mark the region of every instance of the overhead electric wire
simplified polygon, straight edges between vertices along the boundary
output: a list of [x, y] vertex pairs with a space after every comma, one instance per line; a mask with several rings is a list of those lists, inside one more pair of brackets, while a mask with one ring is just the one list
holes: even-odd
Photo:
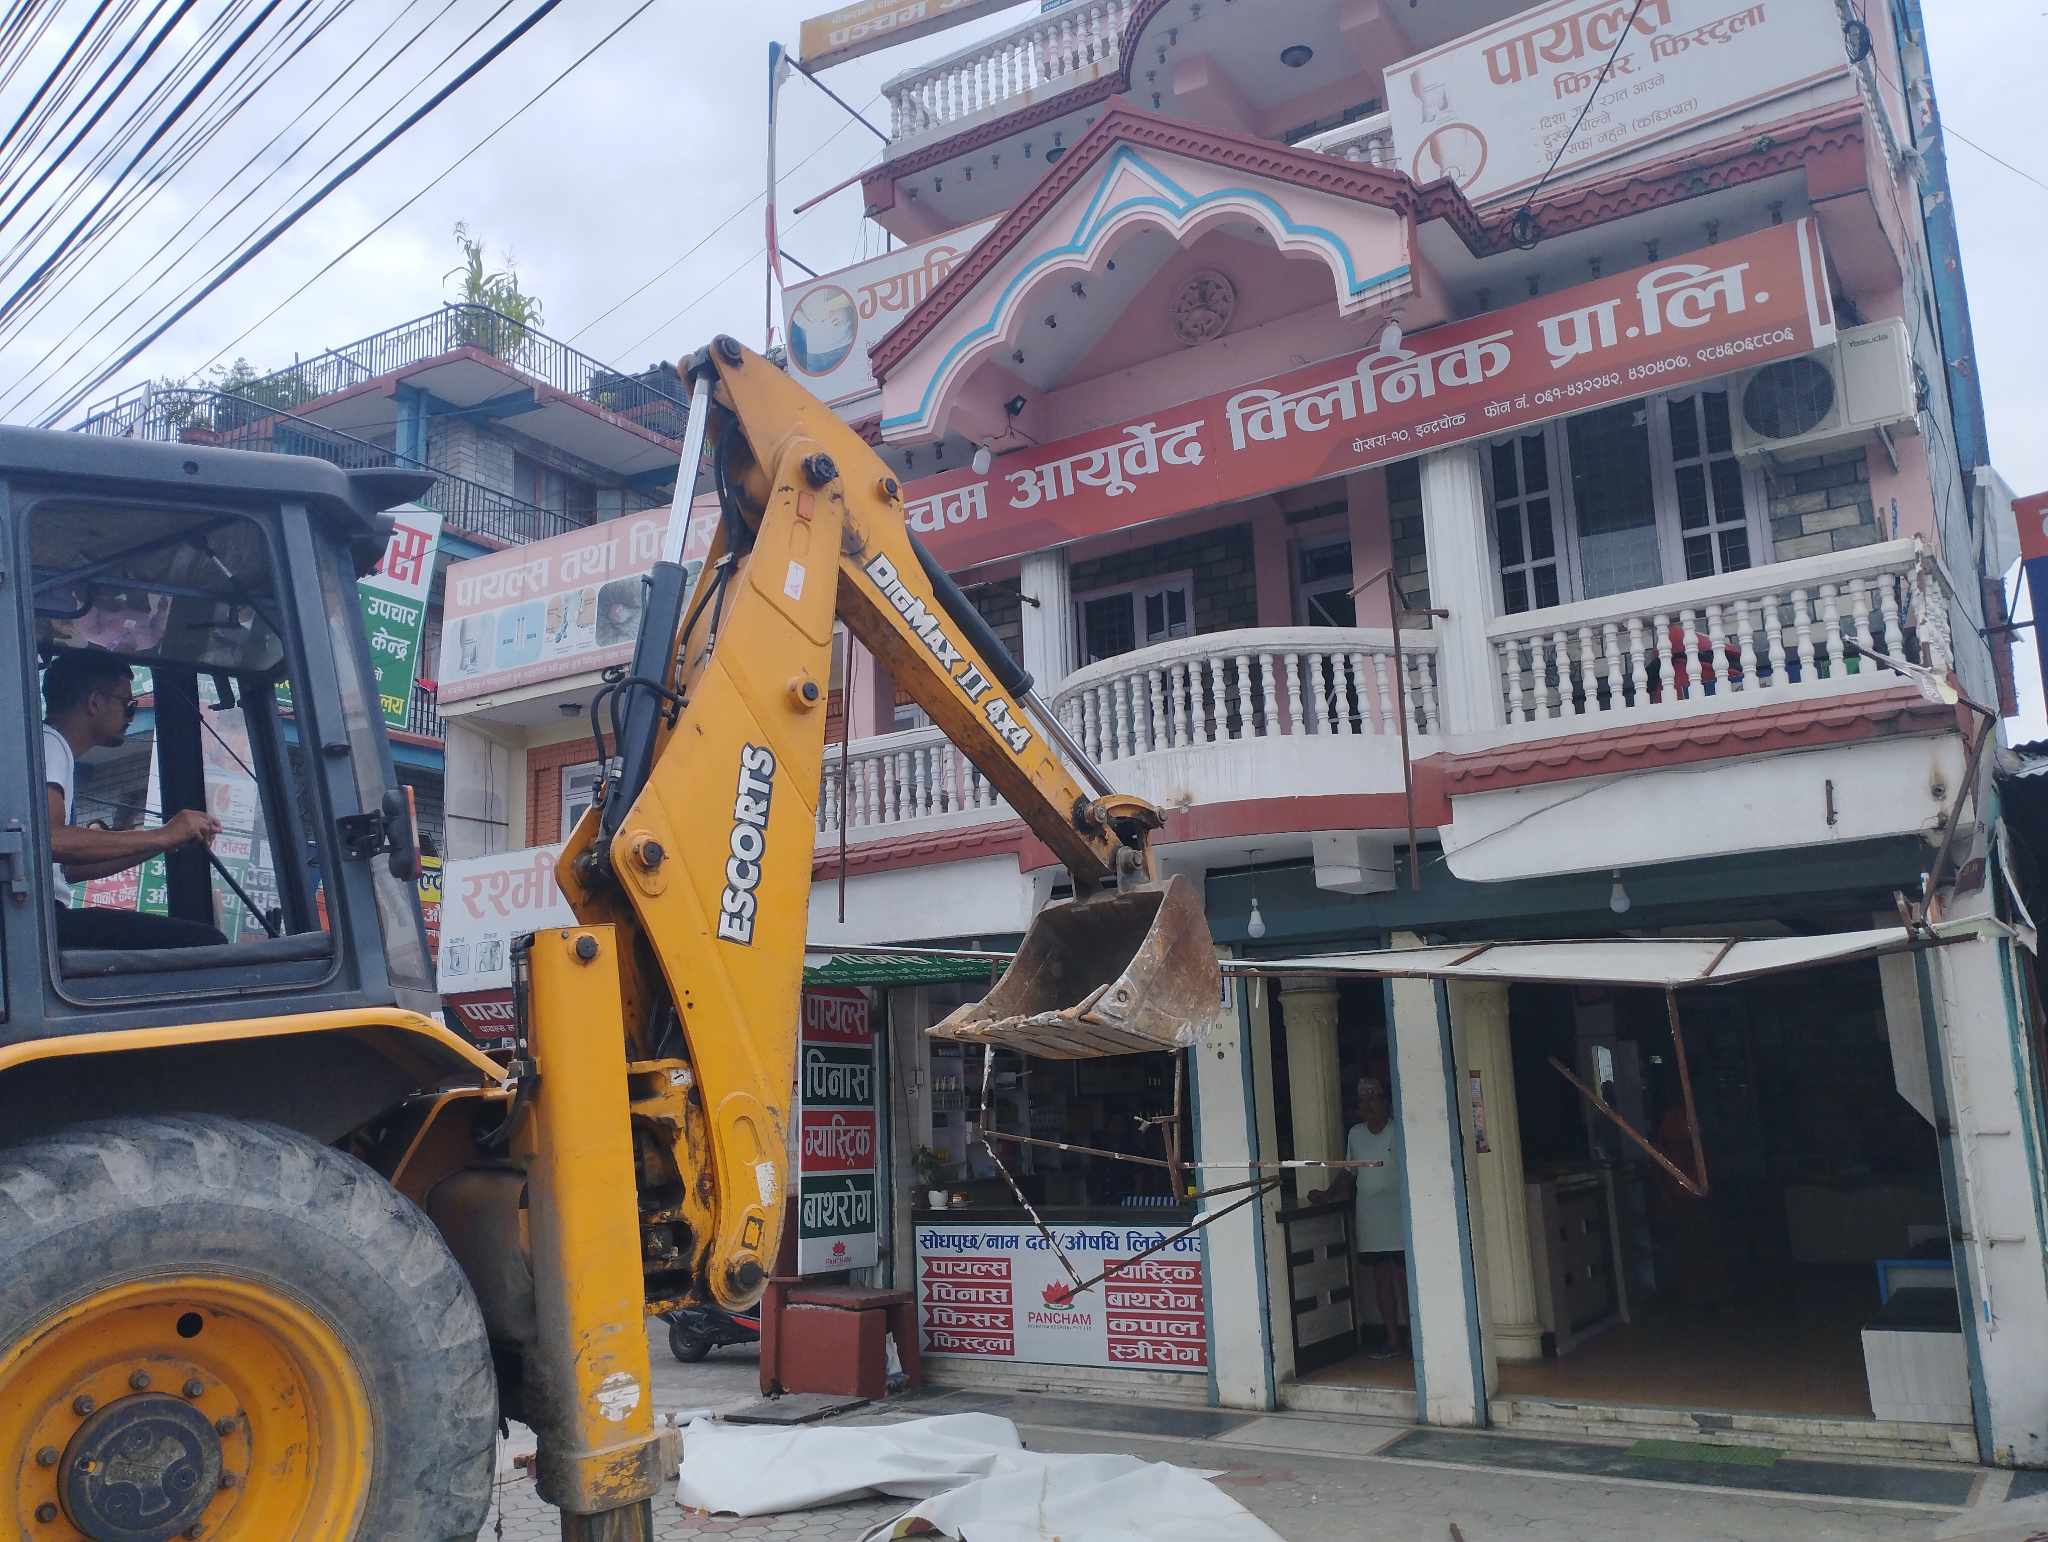
[[[329, 180], [322, 187], [240, 253], [199, 291], [109, 365], [97, 370], [75, 388], [42, 420], [47, 427], [132, 361], [264, 251], [308, 213], [468, 83], [560, 5], [561, 0], [545, 0], [401, 122]], [[596, 51], [594, 46], [514, 114], [514, 118], [531, 106]], [[607, 41], [656, 2], [647, 0], [602, 41]], [[368, 233], [321, 270], [323, 274], [368, 238]], [[444, 171], [400, 208], [407, 207], [448, 173]], [[454, 164], [459, 165], [498, 132], [488, 135]], [[303, 286], [265, 316], [265, 320], [307, 287]], [[247, 336], [252, 327], [243, 332], [236, 342]], [[371, 231], [381, 228], [395, 212]]]
[[[34, 195], [64, 163], [111, 108], [176, 25], [196, 4], [198, 0], [177, 0], [177, 9], [157, 32], [117, 86], [106, 97], [61, 152], [51, 159], [14, 207], [0, 214], [0, 227], [10, 225]], [[116, 56], [92, 90], [95, 94], [128, 51], [125, 45], [122, 54]], [[167, 0], [158, 1], [135, 35], [139, 37], [161, 11]], [[9, 197], [20, 181], [18, 176], [15, 183], [0, 193], [0, 201]]]
[[[124, 30], [140, 0], [119, 0], [119, 11], [98, 29], [84, 53], [77, 57], [21, 137], [0, 155], [0, 179], [11, 177], [32, 153], [47, 127], [73, 95], [74, 88], [92, 69], [113, 39], [125, 35]], [[90, 92], [76, 103], [56, 133], [61, 134], [89, 98]]]
[[[176, 255], [159, 275], [145, 283], [139, 282], [143, 273], [204, 217], [207, 209], [269, 151], [321, 101], [344, 82], [354, 71], [422, 0], [410, 0], [348, 64], [287, 123], [239, 167], [157, 247], [70, 328], [74, 334], [116, 300], [128, 297], [111, 319], [115, 320], [146, 300], [150, 291], [171, 274], [206, 238], [247, 205], [260, 189], [284, 173], [286, 167], [319, 136], [382, 75], [458, 4], [460, 0], [445, 0], [439, 9], [350, 92], [300, 143], [251, 186]], [[25, 373], [5, 389], [11, 396], [32, 378], [69, 339], [61, 335]], [[351, 144], [359, 141], [368, 130], [367, 126], [350, 139], [302, 182], [296, 191], [302, 191]], [[391, 105], [371, 118], [370, 127], [382, 119], [414, 87], [409, 87]], [[68, 364], [98, 333], [75, 346], [58, 367]], [[16, 323], [16, 333], [40, 314], [40, 307]], [[265, 217], [274, 217], [290, 200], [290, 194]], [[461, 41], [466, 42], [489, 23], [489, 17]], [[511, 0], [507, 0], [496, 9], [494, 16], [510, 6]], [[460, 42], [444, 56], [443, 62], [462, 46]], [[34, 384], [47, 384], [47, 375]], [[162, 315], [164, 306], [149, 319]], [[190, 292], [190, 283], [181, 294]]]
[[114, 0], [99, 0], [96, 10], [72, 38], [63, 53], [28, 99], [15, 119], [0, 136], [0, 152], [4, 152], [26, 121], [69, 65], [79, 49], [91, 35]]
[[1634, 6], [1592, 88], [1586, 94], [1586, 99], [1572, 127], [1561, 140], [1547, 168], [1509, 220], [1511, 225], [1528, 213], [1535, 199], [1557, 169], [1597, 98], [1601, 85], [1606, 82], [1645, 4], [1645, 0], [1635, 0]]
[[276, 315], [418, 201], [551, 92], [593, 56], [655, 5], [658, 0], [643, 0], [639, 5], [490, 131], [406, 199], [227, 344], [217, 350], [208, 363], [216, 361]]
[[[68, 338], [61, 338], [22, 376], [7, 388], [8, 397], [18, 400], [25, 386], [30, 392], [46, 384], [117, 321], [148, 299], [149, 291], [167, 278], [209, 235], [249, 201], [260, 188], [278, 174], [377, 79], [412, 48], [425, 33], [450, 12], [460, 0], [446, 0], [440, 9], [350, 93], [277, 168], [246, 190], [233, 206], [185, 246], [156, 279], [137, 289], [132, 279], [161, 256], [166, 248], [198, 220], [198, 212], [179, 228], [120, 286], [88, 314], [95, 314], [124, 291], [130, 296], [103, 326], [77, 342], [51, 372], [30, 383], [30, 378]], [[492, 11], [371, 118], [368, 125], [348, 138], [224, 253], [128, 333], [119, 346], [125, 346], [220, 270], [243, 244], [258, 237], [259, 233], [334, 164], [438, 70], [512, 5], [513, 0], [501, 0]]]
[[[218, 103], [202, 121], [191, 126], [149, 169], [138, 194], [101, 218], [78, 247], [64, 253], [55, 273], [70, 269], [74, 277], [46, 286], [31, 310], [19, 316], [8, 315], [0, 329], [0, 346], [70, 289], [71, 282], [140, 217], [209, 144], [288, 66], [354, 4], [354, 0], [329, 0], [332, 8], [294, 43], [291, 30], [312, 14], [317, 0], [303, 0], [300, 8], [257, 57], [246, 62], [228, 92], [255, 78], [239, 98]], [[287, 44], [292, 48], [281, 62], [271, 63]]]
[[[567, 337], [565, 341], [572, 343], [670, 273], [727, 227], [764, 200], [765, 192], [755, 194], [714, 226], [688, 249], [661, 270]], [[850, 122], [843, 125], [777, 178], [778, 186], [823, 152], [852, 126]], [[866, 105], [871, 107], [882, 99], [880, 92]]]
[[33, 57], [67, 0], [49, 0], [40, 24], [33, 35], [0, 75], [0, 92], [4, 92], [11, 86], [16, 75], [24, 64]]
[[248, 10], [255, 0], [229, 0], [227, 7], [207, 22], [200, 36], [151, 84], [130, 108], [123, 122], [92, 149], [85, 165], [76, 167], [65, 187], [43, 204], [27, 227], [16, 231], [14, 241], [0, 262], [0, 278], [4, 278], [42, 238], [68, 214], [148, 127], [190, 78], [213, 47]]
[[[222, 49], [147, 136], [92, 205], [60, 239], [56, 247], [0, 305], [0, 321], [10, 315], [105, 206], [123, 188], [147, 155], [178, 123], [277, 10], [284, 0], [265, 0], [260, 10]], [[311, 0], [301, 0], [302, 12]]]

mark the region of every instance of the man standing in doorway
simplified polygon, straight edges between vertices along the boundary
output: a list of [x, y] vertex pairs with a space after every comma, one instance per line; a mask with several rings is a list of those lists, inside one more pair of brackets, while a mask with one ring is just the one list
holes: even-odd
[[1354, 1237], [1361, 1272], [1370, 1285], [1383, 1327], [1383, 1343], [1371, 1353], [1374, 1359], [1389, 1359], [1401, 1352], [1400, 1316], [1405, 1294], [1405, 1225], [1403, 1211], [1404, 1190], [1398, 1134], [1385, 1082], [1372, 1073], [1359, 1077], [1355, 1088], [1357, 1120], [1348, 1127], [1344, 1160], [1357, 1165], [1341, 1170], [1330, 1186], [1307, 1196], [1311, 1204], [1351, 1197], [1353, 1203]]

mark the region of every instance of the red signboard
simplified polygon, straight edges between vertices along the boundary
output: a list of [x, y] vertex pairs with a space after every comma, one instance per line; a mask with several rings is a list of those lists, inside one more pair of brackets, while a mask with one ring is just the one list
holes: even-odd
[[859, 1172], [872, 1172], [877, 1166], [878, 1119], [874, 1110], [830, 1110], [804, 1109], [801, 1118], [801, 1170], [804, 1174]]
[[802, 995], [802, 1042], [867, 1047], [873, 1043], [869, 1005], [864, 989], [844, 987], [808, 987]]
[[1177, 514], [1277, 491], [1807, 352], [1831, 342], [1834, 324], [1817, 226], [1804, 219], [1418, 334], [1393, 349], [1368, 349], [1067, 439], [1002, 456], [986, 476], [962, 470], [910, 484], [908, 521], [946, 566], [956, 570]]

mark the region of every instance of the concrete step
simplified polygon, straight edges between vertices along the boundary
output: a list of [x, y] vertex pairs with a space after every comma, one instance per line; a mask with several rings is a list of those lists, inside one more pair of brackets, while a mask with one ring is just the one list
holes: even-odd
[[1414, 1391], [1318, 1382], [1289, 1382], [1280, 1387], [1277, 1397], [1281, 1407], [1304, 1412], [1361, 1416], [1414, 1422], [1418, 1416]]
[[1974, 1433], [1969, 1426], [1735, 1412], [1725, 1413], [1640, 1405], [1569, 1402], [1521, 1397], [1495, 1397], [1488, 1413], [1494, 1427], [1519, 1433], [1597, 1437], [1610, 1440], [1679, 1439], [1708, 1444], [1774, 1447], [1794, 1452], [1952, 1463], [1974, 1463], [1977, 1458]]

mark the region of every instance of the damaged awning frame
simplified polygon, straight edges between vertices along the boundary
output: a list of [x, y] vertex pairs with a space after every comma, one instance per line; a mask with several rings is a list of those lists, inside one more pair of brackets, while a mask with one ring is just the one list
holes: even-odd
[[[1686, 1172], [1580, 1077], [1553, 1056], [1548, 1061], [1598, 1115], [1612, 1123], [1687, 1195], [1704, 1200], [1711, 1190], [1678, 1002], [1680, 989], [1712, 988], [1803, 969], [1925, 950], [1952, 940], [1901, 904], [1902, 925], [1816, 937], [1608, 938], [1481, 942], [1267, 960], [1221, 960], [1224, 975], [1242, 978], [1365, 978], [1587, 985], [1663, 990], [1693, 1167]], [[995, 1043], [986, 1043], [976, 1139], [1068, 1276], [1067, 1300], [1279, 1188], [1288, 1169], [1346, 1170], [1363, 1164], [1349, 1161], [1300, 1159], [1253, 1163], [1185, 1163], [1179, 1159], [1179, 1135], [1184, 1123], [1185, 1059], [1176, 1053], [1172, 1111], [1138, 1120], [1141, 1128], [1161, 1131], [1164, 1156], [1152, 1158], [996, 1130], [991, 1126]], [[1252, 1178], [1186, 1194], [1195, 1203], [1229, 1194], [1240, 1195], [1221, 1210], [1206, 1212], [1146, 1250], [1083, 1279], [998, 1152], [998, 1144], [1073, 1152], [1165, 1171], [1178, 1197], [1185, 1172], [1248, 1171]], [[857, 951], [874, 955], [908, 955], [985, 963], [993, 974], [1014, 956], [1008, 952], [867, 945]]]

